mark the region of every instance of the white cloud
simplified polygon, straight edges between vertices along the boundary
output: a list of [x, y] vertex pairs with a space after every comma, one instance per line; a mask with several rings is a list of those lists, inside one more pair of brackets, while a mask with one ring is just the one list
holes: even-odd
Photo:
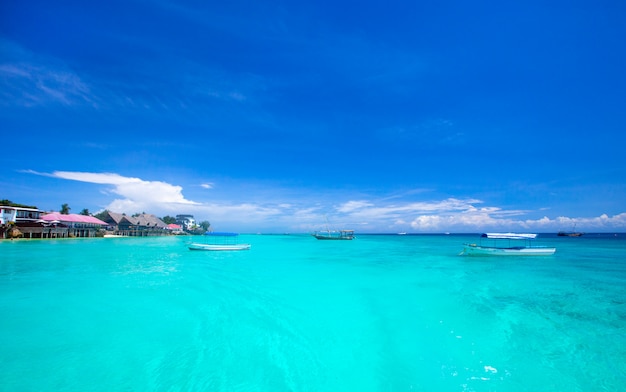
[[79, 172], [55, 171], [50, 175], [54, 177], [84, 182], [100, 184], [105, 184], [118, 185], [132, 183], [139, 183], [143, 182], [140, 178], [124, 177], [118, 174], [112, 173], [99, 173]]
[[201, 204], [185, 198], [182, 193], [182, 187], [159, 181], [146, 181], [138, 178], [130, 177], [126, 177], [113, 173], [100, 173], [56, 171], [49, 176], [70, 180], [98, 184], [114, 185], [111, 192], [123, 197], [120, 199], [116, 199], [107, 206], [107, 209], [118, 212], [131, 212], [155, 210], [162, 211], [172, 211], [182, 206], [192, 206]]
[[356, 220], [378, 221], [383, 220], [393, 221], [398, 220], [407, 220], [411, 221], [416, 214], [423, 214], [448, 213], [452, 211], [463, 211], [475, 209], [473, 203], [481, 203], [481, 200], [471, 199], [462, 200], [453, 198], [436, 201], [414, 202], [398, 203], [387, 205], [377, 205], [372, 202], [362, 201], [351, 201], [346, 203], [339, 208], [338, 212], [347, 214]]
[[341, 205], [337, 210], [340, 212], [346, 213], [361, 209], [365, 207], [373, 206], [372, 205], [372, 204], [368, 202], [362, 201], [349, 201]]
[[609, 231], [626, 228], [626, 212], [610, 217], [605, 214], [592, 218], [580, 218], [558, 217], [553, 219], [546, 216], [536, 219], [528, 219], [524, 218], [535, 211], [519, 210], [507, 210], [494, 206], [479, 206], [485, 202], [470, 198], [466, 199], [448, 198], [443, 200], [382, 204], [363, 200], [347, 202], [337, 209], [338, 215], [332, 219], [342, 222], [370, 222], [363, 225], [363, 229], [374, 231], [403, 231], [410, 230], [416, 232], [443, 232], [447, 231], [466, 232], [473, 232], [491, 230], [507, 230], [542, 231], [546, 232], [563, 230], [577, 224], [579, 229], [602, 231]]
[[476, 210], [469, 210], [456, 213], [446, 213], [430, 215], [420, 215], [411, 222], [411, 228], [418, 232], [448, 231], [455, 230], [459, 232], [497, 230], [511, 231], [518, 230], [546, 232], [554, 232], [572, 227], [575, 224], [587, 231], [611, 231], [626, 228], [626, 212], [610, 217], [605, 214], [598, 217], [586, 218], [565, 218], [561, 217], [554, 219], [545, 216], [538, 219], [514, 219], [509, 216], [520, 215], [519, 211], [513, 211], [507, 216], [507, 212], [492, 208], [487, 208]]
[[233, 204], [223, 203], [201, 203], [186, 199], [182, 193], [183, 187], [160, 181], [148, 181], [133, 177], [127, 177], [114, 173], [102, 173], [59, 171], [51, 173], [40, 173], [29, 169], [23, 172], [44, 176], [95, 184], [109, 185], [113, 186], [108, 192], [121, 196], [108, 204], [105, 208], [112, 211], [127, 213], [146, 212], [159, 215], [187, 213], [196, 214], [199, 220], [209, 219], [225, 227], [231, 227], [254, 226], [259, 227], [268, 221], [275, 221], [274, 217], [283, 213], [290, 206], [286, 204], [281, 206], [265, 205], [250, 203]]
[[88, 85], [75, 73], [70, 70], [48, 66], [20, 62], [0, 65], [0, 86], [11, 99], [11, 103], [28, 107], [53, 103], [59, 103], [64, 105], [85, 104], [97, 106], [93, 99], [93, 95]]
[[[447, 198], [442, 200], [416, 201], [417, 194], [407, 195], [404, 199], [384, 197], [374, 200], [350, 200], [349, 196], [334, 194], [321, 197], [307, 190], [289, 192], [283, 189], [265, 188], [248, 184], [234, 184], [221, 190], [220, 196], [209, 202], [195, 202], [184, 197], [182, 187], [159, 181], [148, 181], [134, 177], [127, 177], [114, 173], [101, 173], [58, 171], [51, 173], [40, 173], [33, 171], [23, 171], [27, 173], [69, 180], [110, 186], [108, 193], [118, 196], [105, 207], [109, 210], [128, 213], [147, 212], [161, 216], [185, 213], [194, 214], [198, 220], [209, 220], [213, 226], [221, 230], [230, 229], [253, 232], [307, 232], [320, 229], [328, 225], [334, 228], [352, 229], [363, 232], [448, 232], [516, 231], [554, 232], [569, 229], [574, 226], [583, 231], [614, 231], [626, 229], [626, 212], [609, 217], [606, 213], [596, 217], [552, 217], [528, 218], [540, 211], [508, 209], [486, 205], [484, 201], [472, 198]], [[253, 186], [256, 192], [240, 192]]]

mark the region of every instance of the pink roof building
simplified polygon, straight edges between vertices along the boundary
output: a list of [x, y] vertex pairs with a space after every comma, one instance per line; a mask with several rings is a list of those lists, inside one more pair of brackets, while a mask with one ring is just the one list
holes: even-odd
[[66, 224], [82, 224], [96, 226], [107, 226], [107, 223], [95, 217], [77, 214], [61, 214], [56, 212], [52, 212], [41, 216], [40, 219], [49, 222], [55, 222]]

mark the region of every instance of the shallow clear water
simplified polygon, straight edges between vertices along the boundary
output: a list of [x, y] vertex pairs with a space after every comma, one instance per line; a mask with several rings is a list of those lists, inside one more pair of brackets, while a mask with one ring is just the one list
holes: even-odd
[[555, 256], [488, 258], [458, 256], [464, 242], [475, 242], [478, 236], [442, 235], [363, 235], [352, 241], [319, 241], [308, 235], [248, 235], [241, 238], [252, 245], [252, 250], [236, 252], [190, 252], [185, 245], [192, 237], [0, 241], [0, 390], [15, 391], [44, 390], [73, 391], [149, 390], [158, 391], [218, 390], [223, 391], [565, 391], [618, 391], [626, 384], [626, 235], [589, 235], [580, 238], [540, 237], [540, 242], [558, 247]]

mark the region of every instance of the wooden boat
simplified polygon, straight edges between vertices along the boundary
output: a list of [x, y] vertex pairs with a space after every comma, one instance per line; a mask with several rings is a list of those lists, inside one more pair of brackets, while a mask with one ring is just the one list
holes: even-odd
[[575, 224], [573, 230], [569, 232], [565, 231], [559, 231], [557, 234], [557, 236], [577, 237], [579, 237], [583, 235], [585, 233], [575, 231], [576, 226]]
[[552, 255], [556, 252], [556, 248], [552, 247], [538, 246], [533, 245], [532, 242], [537, 236], [537, 234], [498, 233], [486, 233], [481, 235], [479, 243], [464, 244], [464, 250], [460, 253], [472, 256], [540, 256]]
[[238, 242], [238, 238], [239, 234], [227, 232], [206, 232], [205, 235], [207, 242], [203, 243], [191, 243], [187, 245], [190, 250], [215, 251], [224, 251], [249, 250], [252, 245]]
[[312, 235], [316, 238], [320, 240], [351, 240], [355, 238], [353, 230], [343, 230], [335, 231], [328, 230], [324, 231], [320, 231], [313, 234]]
[[583, 235], [585, 233], [579, 232], [568, 232], [560, 231], [556, 234], [559, 236], [575, 237], [579, 237]]

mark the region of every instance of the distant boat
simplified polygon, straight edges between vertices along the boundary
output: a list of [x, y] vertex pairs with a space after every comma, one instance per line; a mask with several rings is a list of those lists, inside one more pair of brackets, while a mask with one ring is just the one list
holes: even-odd
[[238, 242], [238, 238], [239, 234], [228, 232], [206, 232], [204, 236], [208, 239], [206, 243], [191, 243], [187, 245], [190, 250], [215, 251], [224, 251], [249, 250], [252, 245]]
[[320, 240], [351, 240], [355, 239], [353, 230], [343, 230], [335, 231], [328, 230], [324, 231], [318, 231], [311, 235]]
[[318, 231], [311, 235], [320, 240], [351, 240], [355, 239], [353, 230], [330, 230], [328, 223], [328, 219], [326, 217], [326, 230]]
[[460, 253], [472, 256], [539, 256], [552, 255], [557, 251], [555, 247], [534, 246], [532, 242], [537, 236], [537, 234], [497, 233], [486, 233], [481, 235], [479, 244], [474, 243], [468, 244], [464, 244], [464, 250]]
[[559, 231], [557, 234], [557, 236], [578, 237], [579, 237], [583, 235], [585, 233], [575, 231], [576, 224], [575, 226], [574, 224], [573, 230], [569, 232], [563, 231]]
[[556, 234], [559, 236], [577, 237], [579, 237], [583, 235], [585, 233], [579, 232], [568, 232], [560, 231]]

